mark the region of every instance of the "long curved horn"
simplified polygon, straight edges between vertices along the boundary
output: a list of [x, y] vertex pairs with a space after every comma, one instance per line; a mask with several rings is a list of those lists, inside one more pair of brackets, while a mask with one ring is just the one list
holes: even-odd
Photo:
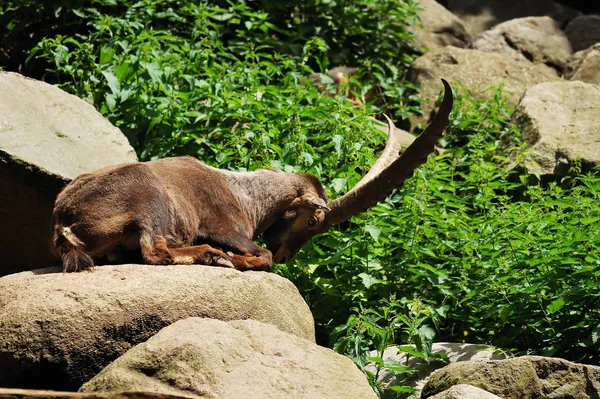
[[329, 202], [328, 206], [331, 210], [327, 212], [324, 224], [325, 229], [347, 220], [353, 216], [357, 215], [374, 206], [379, 202], [385, 199], [393, 190], [402, 186], [405, 180], [411, 177], [415, 169], [425, 162], [429, 154], [434, 151], [435, 144], [442, 135], [444, 130], [449, 123], [449, 117], [453, 104], [453, 96], [451, 87], [446, 80], [442, 79], [444, 87], [444, 96], [438, 112], [427, 127], [399, 157], [400, 145], [395, 134], [395, 127], [387, 115], [389, 129], [388, 138], [384, 151], [370, 170], [350, 191], [334, 201]]

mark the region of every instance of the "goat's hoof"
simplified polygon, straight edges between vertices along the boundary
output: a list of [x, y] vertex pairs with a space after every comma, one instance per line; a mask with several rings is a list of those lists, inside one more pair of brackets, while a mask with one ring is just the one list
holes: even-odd
[[216, 266], [228, 267], [229, 268], [234, 268], [234, 266], [232, 262], [231, 261], [221, 257], [218, 257], [213, 260], [213, 261]]

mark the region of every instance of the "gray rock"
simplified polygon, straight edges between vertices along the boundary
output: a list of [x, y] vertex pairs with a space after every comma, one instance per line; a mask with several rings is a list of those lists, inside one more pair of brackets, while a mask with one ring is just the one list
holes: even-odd
[[445, 78], [457, 90], [460, 86], [459, 82], [470, 91], [473, 97], [478, 100], [491, 97], [494, 92], [487, 89], [503, 84], [505, 92], [510, 93], [507, 100], [511, 107], [516, 106], [519, 99], [528, 87], [543, 82], [561, 80], [553, 70], [542, 65], [536, 65], [530, 62], [516, 62], [501, 54], [489, 53], [472, 49], [463, 49], [450, 46], [432, 51], [420, 57], [414, 61], [409, 70], [409, 80], [416, 84], [421, 90], [420, 94], [425, 100], [422, 106], [425, 114], [411, 119], [411, 131], [419, 124], [424, 125], [430, 120], [435, 100], [441, 93], [441, 85], [440, 78]]
[[199, 266], [171, 266], [122, 265], [97, 267], [93, 273], [87, 272], [62, 274], [57, 267], [14, 274], [0, 278], [0, 386], [13, 387], [73, 390], [91, 378], [109, 363], [135, 345], [145, 341], [164, 327], [178, 320], [190, 317], [206, 317], [223, 320], [252, 319], [272, 324], [284, 331], [315, 342], [314, 321], [309, 309], [293, 284], [284, 278], [265, 272], [240, 272], [226, 268]]
[[460, 384], [453, 386], [447, 390], [435, 395], [430, 397], [432, 399], [503, 399], [498, 396], [490, 393], [479, 388], [471, 385], [465, 384]]
[[164, 394], [148, 392], [129, 392], [107, 393], [84, 393], [68, 392], [41, 390], [9, 389], [11, 388], [0, 388], [0, 399], [172, 399], [189, 398], [189, 395], [181, 396], [168, 395]]
[[565, 399], [584, 399], [597, 398], [600, 393], [600, 367], [573, 363], [563, 359], [535, 356], [526, 356], [510, 359], [479, 362], [460, 362], [449, 365], [433, 374], [423, 390], [422, 399], [429, 398], [458, 384], [469, 384], [477, 387], [506, 399], [531, 399], [540, 398]]
[[55, 197], [63, 186], [70, 180], [80, 174], [118, 163], [138, 161], [135, 153], [123, 134], [99, 114], [90, 104], [51, 85], [30, 79], [14, 73], [0, 72], [0, 194], [0, 223], [3, 227], [0, 237], [0, 276], [19, 271], [55, 264], [55, 260], [50, 251], [50, 218]]
[[462, 19], [468, 31], [474, 36], [498, 24], [512, 19], [533, 16], [550, 16], [563, 26], [581, 13], [569, 7], [552, 0], [529, 0], [525, 1], [511, 0], [443, 0], [439, 1], [446, 6], [449, 10]]
[[546, 16], [540, 17], [529, 17], [514, 19], [497, 25], [489, 30], [482, 33], [474, 39], [472, 47], [477, 50], [501, 54], [515, 61], [530, 61], [537, 64], [543, 64], [562, 72], [572, 52], [570, 42], [555, 20]]
[[318, 346], [314, 342], [283, 332], [271, 325], [251, 320], [225, 322], [211, 319], [190, 318], [175, 323], [163, 329], [147, 341], [131, 349], [104, 369], [96, 376], [81, 387], [80, 392], [112, 392], [146, 390], [168, 394], [185, 394], [197, 397], [261, 399], [278, 398], [377, 398], [366, 378], [350, 359], [329, 349]]
[[[395, 127], [395, 134], [398, 138], [400, 145], [404, 148], [408, 147], [417, 137], [408, 132], [397, 127]], [[383, 132], [387, 135], [388, 133], [388, 124], [375, 119], [373, 119], [373, 126], [377, 129]]]
[[569, 60], [567, 64], [564, 76], [566, 79], [573, 80], [578, 80], [587, 83], [595, 84], [595, 85], [600, 86], [600, 43], [598, 43], [586, 49], [575, 53]]
[[531, 156], [538, 165], [529, 165], [530, 171], [543, 175], [551, 175], [562, 176], [567, 172], [570, 164], [575, 160], [581, 160], [582, 166], [586, 169], [600, 162], [600, 126], [598, 122], [598, 109], [600, 109], [600, 87], [577, 81], [543, 83], [532, 87], [526, 91], [519, 105], [513, 114], [512, 121], [520, 128], [523, 138], [531, 147]]
[[[420, 358], [412, 357], [406, 363], [406, 354], [402, 353], [398, 353], [397, 346], [386, 348], [383, 355], [384, 362], [388, 363], [405, 364], [415, 369], [416, 373], [409, 376], [404, 380], [402, 376], [391, 373], [386, 369], [380, 370], [378, 381], [382, 383], [381, 391], [383, 399], [390, 399], [395, 398], [395, 393], [389, 387], [397, 385], [408, 385], [416, 389], [416, 397], [419, 397], [421, 391], [432, 373], [436, 370], [445, 367], [448, 363], [440, 359], [434, 359], [428, 362]], [[490, 347], [486, 345], [443, 342], [432, 344], [432, 353], [436, 354], [445, 353], [451, 363], [466, 361], [484, 361], [496, 359], [504, 359], [506, 356]], [[370, 372], [375, 372], [375, 368], [369, 365]], [[372, 351], [371, 356], [377, 356], [376, 352]]]
[[568, 37], [575, 52], [586, 49], [595, 44], [600, 42], [600, 15], [582, 15], [569, 22], [565, 29], [565, 32]]
[[461, 20], [441, 5], [434, 0], [417, 0], [416, 4], [421, 9], [418, 13], [421, 26], [413, 25], [408, 29], [415, 35], [415, 43], [417, 47], [429, 50], [442, 47], [449, 45], [464, 48], [469, 46], [471, 42], [471, 36], [466, 30]]

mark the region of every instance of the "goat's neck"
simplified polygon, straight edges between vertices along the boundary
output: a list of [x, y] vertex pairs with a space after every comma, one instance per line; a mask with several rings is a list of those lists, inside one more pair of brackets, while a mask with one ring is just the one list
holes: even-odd
[[233, 194], [238, 198], [242, 207], [253, 224], [253, 237], [258, 236], [274, 223], [278, 216], [288, 209], [292, 201], [299, 196], [302, 191], [302, 180], [296, 174], [270, 170], [257, 170], [253, 172], [227, 172], [227, 178], [231, 186]]

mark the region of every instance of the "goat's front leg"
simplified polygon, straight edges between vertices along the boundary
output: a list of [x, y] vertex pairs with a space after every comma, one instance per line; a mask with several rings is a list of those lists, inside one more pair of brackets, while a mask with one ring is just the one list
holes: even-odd
[[223, 251], [206, 244], [184, 247], [168, 248], [165, 237], [156, 237], [153, 239], [141, 239], [142, 254], [145, 261], [150, 264], [199, 264], [234, 268], [238, 270], [270, 270], [272, 266], [272, 256], [271, 252], [254, 244], [252, 249], [253, 253], [246, 252], [242, 255]]
[[272, 269], [272, 255], [270, 251], [259, 247], [260, 251], [256, 256], [250, 253], [246, 253], [243, 255], [231, 254], [230, 252], [232, 262], [234, 266], [237, 270], [255, 270], [266, 271]]
[[141, 244], [142, 256], [148, 264], [162, 265], [175, 264], [196, 264], [218, 266], [233, 268], [235, 267], [231, 260], [231, 256], [222, 251], [207, 244], [185, 247], [168, 248], [167, 241], [164, 237], [160, 236], [152, 238], [146, 237], [141, 239]]
[[207, 244], [203, 244], [189, 247], [168, 248], [176, 264], [199, 264], [213, 266], [219, 266], [238, 269], [233, 262], [230, 255], [217, 248], [214, 248]]

